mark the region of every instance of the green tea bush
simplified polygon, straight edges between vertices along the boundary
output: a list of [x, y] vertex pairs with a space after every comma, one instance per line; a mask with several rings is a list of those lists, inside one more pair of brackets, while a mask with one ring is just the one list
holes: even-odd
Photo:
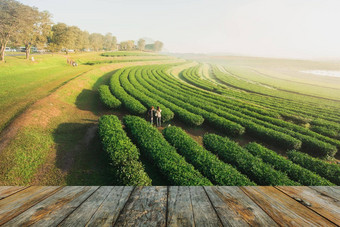
[[310, 185], [317, 185], [328, 186], [333, 185], [331, 182], [320, 176], [307, 169], [300, 166], [287, 159], [273, 151], [262, 146], [256, 143], [250, 143], [244, 147], [252, 154], [260, 158], [265, 162], [271, 164], [275, 169], [285, 173], [289, 176], [289, 178], [300, 183], [300, 184], [309, 186]]
[[218, 157], [205, 149], [201, 146], [195, 141], [184, 131], [178, 127], [172, 126], [164, 129], [163, 134], [165, 138], [171, 145], [175, 147], [180, 154], [185, 157], [186, 160], [194, 165], [194, 167], [204, 174], [207, 177], [216, 185], [256, 185], [250, 181], [247, 177], [230, 165], [225, 163], [218, 159]]
[[259, 185], [299, 185], [298, 183], [291, 180], [285, 173], [275, 170], [270, 164], [264, 163], [261, 159], [254, 156], [236, 143], [226, 138], [213, 134], [206, 134], [203, 138], [204, 147], [219, 156], [219, 158], [226, 162], [231, 164], [237, 168], [240, 172], [247, 175], [248, 177]]
[[176, 152], [176, 149], [169, 144], [158, 130], [142, 118], [134, 116], [125, 116], [123, 119], [126, 129], [133, 140], [149, 160], [149, 161], [153, 163], [168, 180], [173, 185], [186, 185], [190, 186], [199, 185], [211, 185], [213, 184], [190, 164], [186, 162], [184, 158]]
[[120, 100], [119, 100], [113, 96], [108, 86], [106, 85], [101, 85], [98, 89], [99, 94], [100, 98], [100, 99], [105, 106], [109, 107], [107, 108], [115, 109], [119, 108], [121, 105], [121, 104]]
[[108, 155], [112, 164], [115, 177], [120, 185], [136, 185], [140, 186], [145, 185], [151, 185], [151, 180], [145, 172], [142, 164], [139, 160], [139, 152], [135, 145], [131, 141], [123, 129], [120, 121], [117, 116], [113, 115], [103, 115], [99, 120], [99, 134], [102, 146], [104, 150]]

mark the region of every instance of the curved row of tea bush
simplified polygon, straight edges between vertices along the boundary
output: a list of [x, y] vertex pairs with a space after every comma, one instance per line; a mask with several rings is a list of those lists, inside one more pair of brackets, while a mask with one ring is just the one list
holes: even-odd
[[[227, 134], [232, 136], [236, 136], [240, 135], [244, 133], [244, 128], [240, 125], [228, 120], [218, 116], [217, 114], [211, 113], [200, 108], [194, 106], [190, 104], [185, 100], [182, 101], [176, 98], [175, 99], [176, 93], [168, 94], [163, 91], [164, 87], [160, 82], [158, 85], [151, 86], [147, 80], [148, 79], [144, 80], [145, 73], [141, 76], [136, 78], [138, 82], [150, 91], [171, 102], [175, 103], [179, 106], [186, 109], [191, 112], [202, 116], [208, 124], [221, 130]], [[186, 96], [188, 99], [190, 97]], [[207, 103], [204, 104], [208, 105]]]
[[108, 155], [113, 166], [113, 170], [115, 178], [118, 182], [115, 182], [120, 185], [151, 185], [151, 180], [144, 170], [143, 164], [139, 161], [139, 152], [135, 145], [131, 142], [129, 138], [126, 134], [122, 127], [121, 123], [117, 116], [113, 115], [103, 115], [99, 120], [99, 134], [102, 146], [104, 150]]
[[285, 173], [275, 170], [270, 164], [264, 163], [261, 159], [254, 156], [247, 151], [236, 143], [226, 138], [213, 134], [206, 134], [203, 138], [203, 143], [207, 150], [209, 150], [219, 156], [220, 159], [235, 166], [241, 173], [246, 174], [249, 178], [255, 182], [260, 185], [299, 185], [298, 183], [291, 180]]
[[303, 153], [296, 151], [289, 151], [288, 154], [288, 158], [295, 163], [320, 175], [329, 180], [337, 185], [340, 185], [340, 166], [336, 164], [332, 164], [322, 160], [315, 158]]
[[[267, 138], [266, 142], [273, 143], [284, 147], [288, 149], [298, 149], [301, 144], [300, 140], [302, 141], [304, 150], [308, 150], [312, 151], [316, 154], [324, 156], [333, 156], [337, 151], [336, 147], [332, 145], [315, 138], [311, 136], [304, 135], [300, 133], [292, 131], [283, 127], [282, 128], [272, 124], [246, 115], [237, 111], [231, 110], [220, 105], [211, 104], [210, 106], [205, 107], [219, 115], [242, 125], [247, 129], [247, 125], [250, 125], [248, 132], [253, 132], [251, 136], [258, 136], [258, 138]], [[182, 89], [178, 88], [177, 92], [179, 96], [175, 96], [180, 99], [182, 94], [186, 94], [191, 97], [195, 97], [194, 93], [187, 91], [181, 91]], [[289, 123], [281, 120], [264, 116], [266, 120], [270, 121], [271, 119], [276, 122], [281, 121], [283, 126], [294, 125]], [[169, 81], [165, 81], [160, 78], [156, 76], [155, 78], [163, 82], [167, 87], [170, 92], [174, 92], [168, 87], [171, 87], [171, 83]], [[295, 126], [303, 129], [299, 130], [308, 133], [305, 131], [309, 131], [309, 135], [315, 136], [316, 133], [310, 131], [299, 126]], [[204, 99], [208, 101], [212, 101], [206, 99], [202, 96], [196, 95], [200, 100]], [[327, 141], [335, 143], [335, 140], [331, 141], [329, 137]], [[269, 137], [270, 136], [277, 139], [278, 141]], [[287, 138], [288, 143], [284, 142]], [[316, 134], [320, 137], [324, 137], [318, 134]], [[255, 131], [259, 128], [258, 132]], [[266, 131], [269, 132], [265, 135]], [[265, 126], [266, 128], [262, 127]], [[296, 139], [292, 138], [295, 137]], [[256, 113], [255, 114], [260, 115]]]
[[134, 62], [138, 62], [151, 61], [155, 61], [170, 60], [166, 58], [155, 58], [151, 59], [128, 59], [112, 60], [105, 60], [89, 61], [81, 64], [86, 65], [90, 65], [107, 64], [119, 63]]
[[185, 81], [197, 87], [199, 87], [206, 90], [218, 93], [220, 94], [221, 92], [217, 85], [213, 84], [210, 83], [205, 80], [199, 79], [201, 78], [196, 78], [194, 74], [193, 76], [193, 71], [194, 71], [198, 70], [199, 66], [194, 66], [196, 67], [191, 67], [187, 69], [182, 71], [181, 73], [182, 79], [183, 77]]
[[109, 86], [105, 85], [101, 85], [98, 89], [99, 94], [101, 102], [104, 104], [109, 108], [114, 109], [120, 108], [121, 104], [120, 100], [114, 97], [111, 92], [109, 88]]
[[129, 74], [125, 73], [121, 74], [120, 79], [121, 86], [125, 89], [125, 91], [138, 100], [143, 104], [149, 108], [153, 105], [155, 109], [158, 105], [162, 110], [162, 121], [165, 122], [170, 120], [174, 118], [174, 113], [168, 108], [152, 98], [151, 98], [144, 93], [137, 90], [130, 83], [128, 79], [128, 75], [131, 74], [135, 74], [136, 70], [136, 66], [132, 68], [128, 68], [130, 69]]
[[[283, 100], [293, 100], [299, 102], [299, 103], [308, 102], [314, 106], [318, 107], [321, 101], [327, 103], [328, 101], [322, 98], [313, 97], [300, 93], [291, 92], [283, 90], [273, 89], [257, 85], [259, 84], [249, 82], [249, 80], [241, 77], [239, 72], [232, 72], [232, 69], [227, 69], [224, 67], [225, 72], [221, 73], [215, 74], [216, 78], [222, 81], [227, 85], [231, 87], [249, 92], [256, 94], [260, 94], [265, 95], [268, 97], [274, 97]], [[334, 100], [329, 102], [332, 103], [338, 102]], [[217, 71], [222, 71], [218, 69]]]
[[200, 115], [195, 114], [187, 110], [176, 105], [176, 104], [169, 101], [159, 96], [155, 93], [150, 91], [140, 84], [139, 83], [136, 79], [136, 75], [140, 76], [142, 72], [142, 69], [145, 69], [145, 67], [141, 68], [141, 67], [137, 69], [136, 74], [129, 74], [129, 78], [128, 78], [130, 82], [134, 87], [134, 88], [158, 101], [169, 108], [175, 113], [175, 117], [183, 122], [188, 125], [193, 126], [197, 126], [201, 125], [204, 121], [204, 118]]
[[303, 185], [309, 186], [310, 185], [318, 185], [329, 186], [333, 184], [324, 178], [312, 172], [311, 171], [300, 166], [287, 159], [273, 151], [266, 148], [258, 144], [253, 142], [254, 143], [250, 143], [244, 147], [247, 150], [252, 154], [260, 158], [265, 162], [271, 164], [275, 169], [287, 174], [289, 178]]
[[112, 76], [110, 82], [110, 88], [113, 95], [119, 99], [127, 110], [129, 110], [130, 113], [138, 115], [145, 114], [147, 110], [140, 102], [128, 94], [121, 86], [119, 78], [122, 74], [128, 74], [130, 70], [118, 69]]
[[175, 148], [173, 147], [167, 142], [159, 131], [142, 118], [134, 116], [125, 116], [123, 119], [124, 124], [129, 134], [133, 140], [149, 160], [149, 161], [153, 163], [168, 180], [172, 185], [212, 185], [212, 183], [206, 178], [190, 164], [186, 162], [184, 158], [177, 153]]
[[[236, 90], [231, 88], [230, 90], [225, 90], [224, 94], [233, 96], [239, 98], [243, 100], [248, 100], [254, 102], [272, 109], [279, 112], [281, 115], [287, 113], [294, 114], [292, 115], [297, 115], [309, 118], [320, 118], [336, 122], [340, 122], [339, 116], [335, 116], [336, 110], [332, 110], [335, 108], [328, 109], [330, 108], [324, 108], [328, 105], [317, 106], [313, 103], [306, 102], [305, 100], [299, 101], [289, 99], [285, 99], [254, 93], [250, 88], [250, 93], [244, 92], [240, 92]], [[223, 84], [228, 84], [228, 81], [224, 81], [225, 77], [225, 73], [220, 71], [216, 66], [212, 68], [212, 73], [217, 80]]]
[[312, 125], [310, 128], [311, 130], [315, 132], [323, 135], [329, 137], [337, 139], [337, 138], [340, 139], [340, 131], [335, 130], [335, 129], [324, 126]]
[[[262, 140], [273, 144], [282, 146], [288, 149], [299, 149], [302, 142], [288, 135], [264, 127], [256, 124], [248, 120], [243, 119], [232, 115], [220, 110], [218, 106], [213, 106], [210, 102], [206, 102], [202, 97], [195, 97], [195, 94], [188, 92], [177, 90], [175, 95], [174, 93], [175, 91], [174, 89], [170, 89], [167, 83], [162, 81], [164, 83], [158, 83], [157, 87], [159, 91], [164, 96], [172, 94], [173, 102], [180, 103], [185, 101], [190, 104], [196, 107], [201, 109], [208, 114], [219, 116], [219, 118], [235, 122], [245, 127], [246, 131], [256, 137]], [[154, 74], [150, 75], [148, 79], [147, 76], [142, 77], [147, 83], [155, 87], [158, 77]], [[206, 118], [203, 114], [202, 116], [206, 119]]]
[[[243, 102], [240, 100], [236, 100], [228, 98], [224, 96], [213, 94], [203, 90], [197, 89], [197, 88], [190, 85], [185, 84], [180, 81], [175, 80], [167, 75], [166, 74], [163, 69], [162, 71], [158, 70], [158, 74], [166, 81], [172, 83], [168, 86], [174, 85], [171, 87], [175, 88], [179, 87], [186, 90], [191, 92], [197, 95], [199, 95], [205, 98], [209, 98], [209, 102], [210, 101], [216, 104], [221, 105], [234, 110], [242, 112], [251, 113], [256, 112], [254, 113], [259, 113], [259, 114], [276, 118], [279, 118], [280, 116], [277, 112], [268, 110], [251, 104], [249, 103]], [[191, 73], [196, 73], [194, 77], [198, 79], [197, 80], [203, 81], [207, 83], [211, 83], [208, 81], [200, 79], [200, 76], [196, 75], [198, 74], [197, 70], [192, 70]], [[183, 74], [188, 73], [190, 73], [185, 71], [184, 69]], [[193, 68], [190, 68], [186, 70], [189, 70]]]
[[215, 184], [218, 185], [239, 185], [237, 186], [246, 185], [256, 185], [250, 181], [247, 177], [239, 172], [235, 168], [230, 165], [225, 163], [220, 160], [213, 154], [205, 149], [196, 142], [184, 131], [178, 127], [172, 126], [164, 129], [163, 131], [163, 135], [168, 142], [177, 149], [178, 153], [181, 155], [197, 169]]

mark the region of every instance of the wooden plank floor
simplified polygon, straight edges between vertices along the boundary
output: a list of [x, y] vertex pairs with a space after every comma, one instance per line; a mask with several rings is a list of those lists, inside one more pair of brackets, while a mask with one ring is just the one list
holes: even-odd
[[180, 187], [174, 186], [164, 187], [100, 186], [70, 186], [66, 187], [50, 186], [10, 187], [0, 187], [0, 226], [139, 226], [340, 226], [340, 187], [231, 187], [227, 186], [219, 187]]

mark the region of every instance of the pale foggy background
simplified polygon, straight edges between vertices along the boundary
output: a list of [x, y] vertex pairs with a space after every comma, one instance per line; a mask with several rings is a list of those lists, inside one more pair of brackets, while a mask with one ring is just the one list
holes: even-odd
[[171, 52], [192, 53], [213, 53], [256, 56], [274, 57], [330, 59], [340, 59], [340, 31], [339, 27], [340, 17], [340, 0], [334, 0], [57, 0], [20, 0], [22, 3], [37, 7], [41, 10], [48, 10], [53, 16], [54, 23], [63, 22], [69, 25], [75, 25], [92, 33], [96, 32], [103, 33], [111, 32], [118, 38], [118, 42], [130, 39], [137, 40], [143, 37], [149, 37], [155, 40], [161, 40], [165, 44], [164, 49]]

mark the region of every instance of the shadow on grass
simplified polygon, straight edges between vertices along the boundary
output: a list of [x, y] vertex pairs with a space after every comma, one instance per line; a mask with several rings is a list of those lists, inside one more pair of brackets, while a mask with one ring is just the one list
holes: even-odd
[[102, 76], [96, 81], [92, 87], [92, 89], [83, 89], [81, 93], [77, 96], [76, 101], [75, 103], [78, 109], [83, 110], [90, 111], [96, 115], [99, 116], [106, 114], [111, 111], [105, 107], [100, 101], [98, 92], [97, 90], [99, 86], [104, 84], [108, 85], [110, 79], [112, 75], [115, 71], [112, 71], [107, 73]]
[[53, 133], [54, 140], [56, 144], [57, 148], [56, 167], [62, 171], [67, 173], [66, 180], [66, 185], [114, 185], [115, 183], [112, 174], [112, 168], [106, 153], [102, 151], [97, 130], [97, 124], [91, 123], [82, 124], [78, 123], [61, 123]]
[[[112, 168], [106, 153], [102, 151], [97, 130], [98, 127], [97, 120], [82, 118], [81, 121], [85, 121], [87, 123], [61, 123], [53, 133], [53, 137], [57, 147], [56, 167], [66, 174], [66, 185], [115, 185], [114, 177], [112, 175]], [[92, 90], [88, 89], [83, 89], [76, 99], [76, 105], [78, 109], [83, 110], [90, 111], [98, 117], [105, 114], [112, 114], [113, 111], [108, 109], [100, 102], [97, 90], [98, 87], [103, 84], [108, 84], [110, 78], [114, 71], [111, 71], [100, 77], [93, 85]]]

